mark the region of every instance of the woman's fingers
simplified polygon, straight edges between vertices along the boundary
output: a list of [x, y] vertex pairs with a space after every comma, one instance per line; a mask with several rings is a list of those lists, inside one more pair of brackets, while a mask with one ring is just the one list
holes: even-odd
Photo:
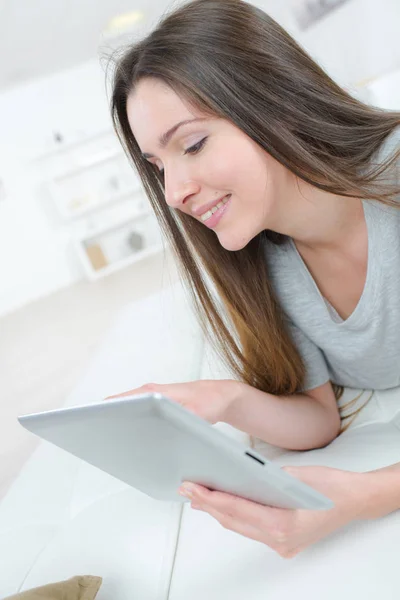
[[149, 392], [153, 392], [157, 391], [160, 386], [159, 384], [149, 383], [137, 388], [126, 391], [125, 392], [110, 396], [106, 397], [105, 400], [113, 399], [123, 397], [139, 394]]
[[210, 509], [224, 515], [226, 519], [232, 522], [242, 522], [252, 528], [261, 529], [268, 533], [270, 539], [278, 542], [282, 542], [286, 540], [288, 532], [294, 527], [296, 516], [296, 511], [267, 506], [251, 501], [241, 497], [209, 489], [196, 485], [191, 498], [194, 503], [208, 512]]

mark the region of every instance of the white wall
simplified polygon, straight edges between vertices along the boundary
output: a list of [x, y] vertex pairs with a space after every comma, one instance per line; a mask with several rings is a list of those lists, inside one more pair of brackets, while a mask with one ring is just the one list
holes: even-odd
[[287, 23], [288, 27], [298, 40], [335, 80], [342, 85], [354, 85], [369, 79], [378, 77], [384, 73], [400, 67], [400, 46], [399, 42], [400, 30], [400, 0], [349, 0], [310, 28], [302, 32], [295, 33], [295, 22]]
[[58, 146], [53, 140], [53, 132], [60, 131], [68, 144], [111, 128], [105, 88], [105, 76], [96, 59], [81, 66], [12, 90], [0, 95], [0, 179], [4, 180], [8, 196], [0, 205], [0, 316], [35, 299], [75, 282], [83, 277], [83, 272], [70, 247], [70, 236], [68, 226], [51, 213], [40, 193], [39, 186], [42, 175], [32, 165], [32, 159]]
[[400, 110], [400, 69], [392, 72], [370, 83], [368, 87], [372, 103], [378, 106], [384, 106], [389, 109], [394, 110]]
[[[29, 166], [33, 158], [55, 146], [51, 139], [54, 131], [60, 131], [69, 143], [111, 128], [104, 74], [96, 59], [79, 67], [7, 92], [0, 95], [0, 179], [4, 179], [9, 197], [0, 203], [0, 316], [8, 312], [81, 279], [84, 274], [71, 249], [69, 228], [53, 215], [38, 191], [39, 174]], [[257, 2], [289, 30], [338, 82], [349, 87], [400, 65], [400, 46], [399, 42], [400, 0], [381, 0], [378, 5], [375, 0], [351, 0], [308, 31], [297, 33], [287, 5], [275, 1], [267, 3]], [[398, 79], [380, 88], [377, 103], [384, 106], [389, 104], [388, 94], [399, 87]]]

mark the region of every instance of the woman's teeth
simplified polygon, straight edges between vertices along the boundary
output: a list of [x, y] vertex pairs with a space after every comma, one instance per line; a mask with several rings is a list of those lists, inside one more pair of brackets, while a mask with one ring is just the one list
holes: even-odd
[[228, 196], [221, 201], [217, 204], [211, 209], [205, 213], [200, 217], [203, 222], [207, 220], [209, 218], [222, 206], [228, 202], [229, 198]]

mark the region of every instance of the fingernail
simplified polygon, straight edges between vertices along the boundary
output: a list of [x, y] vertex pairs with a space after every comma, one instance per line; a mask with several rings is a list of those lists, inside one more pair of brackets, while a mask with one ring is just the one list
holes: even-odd
[[195, 487], [192, 484], [188, 483], [183, 483], [179, 489], [179, 493], [184, 496], [191, 498], [193, 497], [193, 492], [195, 491]]

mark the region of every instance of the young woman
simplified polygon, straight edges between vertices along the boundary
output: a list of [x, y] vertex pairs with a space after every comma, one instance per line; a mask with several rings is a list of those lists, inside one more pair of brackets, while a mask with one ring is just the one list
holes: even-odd
[[[212, 423], [223, 421], [274, 445], [293, 450], [321, 449], [337, 437], [342, 428], [338, 402], [344, 386], [372, 390], [400, 386], [400, 275], [399, 200], [400, 114], [365, 105], [338, 86], [273, 19], [259, 9], [240, 0], [194, 0], [167, 16], [147, 38], [126, 50], [115, 66], [111, 108], [115, 128], [122, 144], [138, 172], [157, 217], [174, 250], [197, 307], [201, 323], [234, 375], [232, 379], [199, 381], [171, 385], [149, 384], [131, 392], [159, 390]], [[321, 512], [278, 510], [196, 486], [192, 504], [207, 511], [228, 528], [265, 543], [287, 558], [352, 520], [381, 517], [400, 508], [400, 464], [369, 473], [355, 473], [322, 467], [302, 467], [286, 469], [335, 500], [335, 509]]]

